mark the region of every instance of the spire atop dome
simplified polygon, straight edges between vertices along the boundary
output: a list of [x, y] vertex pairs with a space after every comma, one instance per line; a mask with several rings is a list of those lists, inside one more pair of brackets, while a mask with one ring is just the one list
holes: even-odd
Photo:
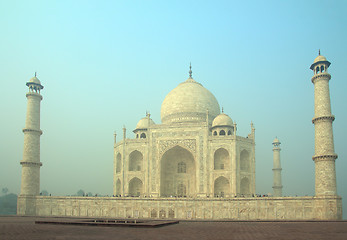
[[319, 55], [321, 55], [320, 52], [320, 48], [319, 51]]
[[190, 64], [189, 69], [190, 67], [189, 74], [189, 78], [192, 79], [192, 72], [191, 67], [192, 69], [191, 65], [191, 61]]

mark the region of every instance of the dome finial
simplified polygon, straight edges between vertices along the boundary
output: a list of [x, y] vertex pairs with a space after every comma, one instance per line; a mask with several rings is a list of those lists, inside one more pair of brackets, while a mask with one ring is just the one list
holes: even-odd
[[321, 55], [320, 52], [320, 48], [319, 51], [319, 55]]
[[35, 70], [35, 77], [37, 77], [37, 72]]
[[192, 72], [191, 67], [191, 63], [190, 61], [190, 65], [189, 69], [190, 67], [189, 74], [189, 78], [192, 79]]

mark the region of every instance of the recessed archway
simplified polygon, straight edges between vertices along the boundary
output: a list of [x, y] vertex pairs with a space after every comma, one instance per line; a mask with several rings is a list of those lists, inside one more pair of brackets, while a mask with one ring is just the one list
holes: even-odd
[[230, 168], [229, 159], [229, 154], [227, 150], [223, 148], [219, 148], [219, 149], [215, 151], [214, 156], [214, 169], [217, 170], [221, 170]]
[[142, 167], [142, 163], [143, 157], [142, 153], [136, 150], [132, 152], [131, 152], [129, 156], [129, 171], [141, 171]]
[[229, 195], [230, 193], [230, 184], [227, 178], [221, 176], [217, 178], [214, 183], [214, 196], [217, 197], [224, 197]]
[[[164, 153], [161, 159], [160, 184], [160, 195], [163, 197], [176, 196], [180, 195], [187, 196], [194, 196], [196, 193], [196, 186], [195, 163], [194, 158], [191, 152], [184, 148], [180, 146], [175, 146]], [[182, 170], [182, 166], [185, 166], [185, 171]]]
[[141, 180], [139, 178], [135, 177], [129, 181], [129, 195], [132, 196], [140, 196], [142, 193], [142, 188], [143, 184]]

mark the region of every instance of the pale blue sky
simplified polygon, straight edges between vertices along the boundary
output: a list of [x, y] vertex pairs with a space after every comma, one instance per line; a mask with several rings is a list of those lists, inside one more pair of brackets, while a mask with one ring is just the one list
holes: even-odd
[[2, 113], [0, 147], [0, 187], [8, 187], [11, 192], [19, 193], [23, 139], [21, 130], [24, 126], [26, 110], [26, 83], [36, 72], [44, 87], [42, 92], [41, 127], [44, 133], [41, 138], [41, 188], [55, 195], [75, 194], [79, 189], [101, 194], [112, 194], [113, 154], [113, 131], [117, 132], [120, 140], [123, 124], [128, 128], [128, 137], [133, 137], [132, 131], [139, 119], [145, 116], [146, 110], [150, 111], [155, 122], [160, 124], [160, 109], [162, 101], [169, 92], [188, 77], [189, 63], [192, 62], [193, 77], [213, 93], [225, 111], [238, 125], [238, 135], [245, 136], [250, 132], [250, 122], [253, 121], [256, 129], [256, 173], [258, 194], [272, 192], [272, 141], [277, 136], [282, 143], [283, 190], [285, 195], [314, 195], [314, 164], [311, 158], [314, 153], [313, 96], [312, 72], [309, 68], [320, 49], [322, 54], [332, 63], [329, 70], [332, 76], [330, 83], [332, 112], [336, 117], [334, 124], [335, 149], [339, 157], [336, 162], [339, 195], [343, 196], [345, 217], [347, 210], [347, 182], [346, 113], [347, 1], [253, 1], [244, 3], [227, 1], [0, 1], [0, 66], [2, 91], [0, 105]]

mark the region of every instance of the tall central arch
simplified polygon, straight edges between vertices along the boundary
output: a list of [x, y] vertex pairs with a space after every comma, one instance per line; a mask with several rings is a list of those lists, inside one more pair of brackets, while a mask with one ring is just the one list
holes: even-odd
[[160, 194], [162, 197], [177, 196], [194, 196], [196, 193], [196, 178], [195, 161], [193, 156], [191, 152], [184, 148], [179, 146], [175, 146], [164, 153], [161, 159], [160, 184]]

